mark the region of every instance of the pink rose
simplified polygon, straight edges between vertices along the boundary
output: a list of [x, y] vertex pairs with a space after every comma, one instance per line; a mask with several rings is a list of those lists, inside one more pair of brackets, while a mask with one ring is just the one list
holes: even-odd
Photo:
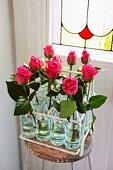
[[56, 61], [60, 64], [62, 64], [62, 61], [60, 56], [58, 55], [54, 56], [52, 59], [52, 61]]
[[43, 48], [45, 57], [49, 58], [49, 59], [53, 57], [54, 55], [54, 49], [52, 45], [47, 45]]
[[89, 63], [91, 59], [90, 58], [90, 54], [86, 51], [88, 50], [84, 50], [82, 53], [81, 62], [84, 64], [88, 64]]
[[28, 84], [28, 83], [30, 79], [33, 74], [32, 73], [28, 68], [24, 66], [21, 66], [17, 68], [16, 79], [16, 80], [19, 85], [24, 84]]
[[77, 60], [77, 56], [75, 52], [76, 51], [71, 51], [68, 56], [67, 59], [67, 63], [70, 65], [75, 65]]
[[93, 79], [93, 78], [98, 72], [99, 71], [90, 64], [86, 64], [88, 65], [84, 65], [82, 68], [82, 78], [86, 81]]
[[35, 71], [39, 69], [40, 71], [41, 67], [42, 69], [43, 63], [38, 57], [32, 56], [31, 56], [29, 64], [30, 69], [35, 72]]
[[76, 78], [68, 77], [66, 78], [62, 81], [64, 93], [65, 91], [67, 95], [72, 95], [76, 94], [76, 93], [78, 90], [78, 79]]
[[51, 60], [46, 61], [46, 74], [48, 78], [52, 78], [53, 79], [58, 77], [60, 73], [62, 68], [61, 63], [61, 61], [59, 57], [57, 59], [56, 57]]

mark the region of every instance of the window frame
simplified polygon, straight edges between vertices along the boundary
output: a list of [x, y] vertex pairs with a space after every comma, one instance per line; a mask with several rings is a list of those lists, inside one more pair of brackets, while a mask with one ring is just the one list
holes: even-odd
[[[53, 0], [48, 0], [48, 43], [53, 45], [53, 46], [55, 50], [55, 54], [58, 54], [64, 57], [66, 57], [70, 51], [76, 51], [76, 52], [78, 56], [78, 58], [80, 58], [83, 50], [85, 48], [82, 48], [64, 45], [59, 45], [55, 44], [52, 42], [53, 32], [53, 14], [52, 12], [54, 11], [52, 11], [54, 3], [53, 4]], [[113, 63], [113, 51], [103, 51], [105, 50], [92, 49], [86, 48], [86, 51], [87, 49], [89, 53], [90, 51], [91, 57], [92, 60], [100, 62]]]

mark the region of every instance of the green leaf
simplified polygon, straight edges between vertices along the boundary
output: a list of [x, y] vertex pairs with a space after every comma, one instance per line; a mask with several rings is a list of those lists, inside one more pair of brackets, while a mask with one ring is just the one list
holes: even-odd
[[39, 89], [40, 85], [40, 83], [36, 83], [32, 82], [34, 83], [29, 84], [30, 88], [31, 88], [36, 91]]
[[80, 76], [79, 78], [78, 76], [78, 92], [77, 92], [75, 96], [74, 94], [74, 98], [76, 102], [79, 101], [77, 102], [82, 102], [84, 94], [86, 94], [86, 85]]
[[53, 105], [57, 110], [58, 111], [60, 112], [60, 104], [54, 100], [53, 101]]
[[25, 93], [25, 91], [22, 85], [15, 84], [17, 83], [14, 81], [10, 81], [12, 82], [6, 82], [7, 86], [8, 92], [11, 98], [15, 101], [17, 101], [21, 95], [22, 96], [25, 98], [28, 96], [28, 88], [25, 89], [27, 89]]
[[56, 78], [59, 79], [63, 78], [63, 76], [61, 75]]
[[25, 95], [23, 95], [25, 98], [29, 96], [30, 91], [28, 86], [25, 85], [24, 88]]
[[75, 100], [75, 101], [82, 102], [83, 98], [83, 90], [82, 86], [79, 86], [78, 91], [75, 96], [74, 94], [73, 96]]
[[91, 108], [90, 104], [87, 104], [86, 107], [86, 111], [90, 110]]
[[30, 101], [23, 99], [19, 99], [16, 104], [15, 110], [14, 113], [15, 116], [20, 115], [24, 115], [28, 113], [28, 112], [32, 110], [32, 105], [31, 107]]
[[59, 93], [53, 90], [52, 90], [46, 95], [49, 97], [57, 96]]
[[67, 118], [73, 114], [77, 109], [76, 103], [74, 101], [68, 100], [63, 100], [65, 101], [61, 101], [60, 106], [60, 115], [58, 115], [62, 118]]
[[93, 67], [97, 69], [97, 70], [101, 70], [101, 68], [97, 67]]
[[77, 108], [77, 110], [81, 113], [86, 113], [86, 106], [81, 102], [76, 102]]
[[89, 102], [90, 107], [93, 109], [94, 108], [98, 108], [103, 104], [104, 104], [107, 98], [106, 96], [101, 95], [98, 95], [90, 97]]
[[92, 132], [94, 129], [94, 124], [96, 120], [96, 115], [95, 117], [94, 113], [92, 113]]
[[47, 78], [47, 77], [44, 71], [40, 70], [40, 76]]
[[92, 117], [93, 121], [92, 122], [92, 126], [93, 126], [96, 120], [96, 117], [93, 112]]
[[36, 91], [35, 91], [31, 93], [29, 97], [29, 99], [31, 102], [33, 98], [36, 93]]
[[84, 82], [80, 76], [78, 78], [78, 82], [79, 86], [84, 86]]
[[37, 70], [35, 73], [34, 72], [32, 77], [31, 75], [30, 82], [33, 81], [35, 81], [33, 80], [39, 77], [39, 72]]
[[47, 78], [41, 74], [40, 73], [40, 77], [41, 83], [42, 85], [48, 82]]
[[58, 82], [54, 80], [53, 83], [54, 89], [57, 89]]
[[43, 85], [47, 83], [49, 81], [47, 80], [43, 80], [45, 79], [41, 80], [41, 85]]
[[65, 95], [67, 94], [63, 91], [62, 86], [61, 84], [59, 92], [61, 95]]

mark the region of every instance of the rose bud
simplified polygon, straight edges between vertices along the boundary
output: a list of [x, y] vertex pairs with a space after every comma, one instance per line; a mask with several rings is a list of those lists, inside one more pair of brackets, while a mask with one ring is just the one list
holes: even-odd
[[47, 45], [42, 49], [44, 50], [44, 54], [46, 58], [51, 59], [54, 55], [54, 49], [52, 45]]
[[75, 52], [76, 51], [71, 51], [68, 56], [67, 59], [67, 63], [72, 66], [73, 65], [75, 65], [77, 60], [77, 56]]
[[41, 61], [38, 57], [32, 56], [31, 56], [29, 64], [30, 69], [35, 72], [36, 71], [41, 69], [43, 65], [43, 61]]
[[63, 86], [63, 91], [68, 95], [72, 95], [76, 94], [76, 93], [78, 90], [78, 79], [76, 78], [69, 77], [65, 78], [62, 82]]
[[88, 81], [93, 79], [94, 77], [98, 72], [99, 71], [90, 64], [86, 64], [88, 65], [83, 65], [82, 70], [82, 76], [83, 80]]
[[88, 50], [84, 50], [82, 53], [81, 62], [84, 64], [88, 64], [89, 63], [91, 59], [90, 58], [90, 54], [86, 51]]
[[33, 74], [31, 74], [33, 73], [29, 70], [30, 69], [25, 66], [21, 66], [17, 68], [16, 79], [17, 83], [20, 85], [24, 84], [28, 84], [28, 83], [30, 79]]

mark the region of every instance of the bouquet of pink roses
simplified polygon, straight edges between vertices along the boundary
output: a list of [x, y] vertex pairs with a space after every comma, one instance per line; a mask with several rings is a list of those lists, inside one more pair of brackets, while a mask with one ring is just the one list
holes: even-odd
[[[16, 103], [15, 109], [14, 111], [14, 115], [24, 115], [30, 113], [32, 114], [33, 110], [31, 103], [35, 96], [38, 104], [37, 92], [42, 85], [47, 84], [48, 86], [47, 94], [44, 94], [49, 97], [49, 110], [53, 106], [60, 112], [59, 116], [63, 118], [68, 118], [67, 119], [77, 111], [81, 113], [85, 113], [89, 110], [93, 110], [100, 107], [106, 100], [107, 97], [102, 95], [96, 95], [91, 92], [91, 88], [93, 81], [95, 77], [102, 69], [95, 67], [90, 64], [90, 55], [85, 49], [82, 53], [81, 59], [82, 65], [77, 71], [73, 69], [73, 66], [76, 65], [77, 59], [77, 54], [73, 51], [70, 52], [67, 58], [67, 62], [69, 66], [69, 70], [63, 70], [62, 65], [62, 61], [60, 56], [54, 54], [54, 50], [52, 45], [48, 45], [43, 48], [46, 60], [45, 62], [35, 56], [31, 56], [30, 60], [28, 65], [25, 65], [18, 67], [16, 72], [11, 77], [11, 81], [7, 82], [7, 86], [8, 92], [10, 96]], [[66, 96], [65, 99], [59, 102], [58, 103], [56, 99], [58, 95]], [[95, 120], [95, 116], [93, 115], [93, 116]]]

